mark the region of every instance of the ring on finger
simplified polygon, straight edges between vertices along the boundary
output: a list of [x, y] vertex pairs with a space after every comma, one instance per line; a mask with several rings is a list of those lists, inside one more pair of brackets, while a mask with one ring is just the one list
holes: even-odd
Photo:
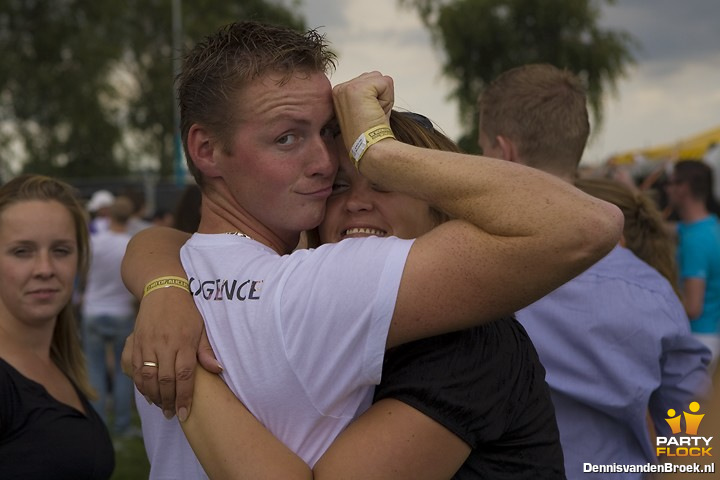
[[158, 368], [158, 364], [156, 362], [150, 361], [144, 361], [143, 364], [143, 366], [151, 367], [156, 368]]

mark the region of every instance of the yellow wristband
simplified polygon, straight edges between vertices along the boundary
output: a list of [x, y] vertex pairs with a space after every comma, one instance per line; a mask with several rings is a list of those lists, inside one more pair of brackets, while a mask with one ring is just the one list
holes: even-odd
[[372, 145], [386, 138], [395, 138], [390, 126], [383, 124], [371, 128], [359, 136], [353, 145], [350, 151], [350, 157], [354, 162], [356, 169], [359, 169], [359, 163], [366, 150]]
[[185, 278], [174, 276], [165, 276], [154, 279], [145, 285], [143, 297], [147, 296], [151, 292], [158, 289], [172, 287], [179, 288], [188, 292], [190, 292], [189, 283]]

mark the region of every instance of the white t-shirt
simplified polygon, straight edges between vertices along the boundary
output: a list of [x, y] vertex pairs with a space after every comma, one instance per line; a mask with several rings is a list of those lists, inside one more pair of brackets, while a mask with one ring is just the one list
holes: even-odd
[[[389, 238], [352, 239], [311, 250], [302, 250], [283, 256], [252, 240], [238, 236], [196, 234], [182, 249], [181, 256], [195, 300], [205, 319], [209, 339], [224, 370], [223, 377], [233, 391], [253, 414], [277, 437], [312, 467], [343, 428], [370, 404], [373, 388], [380, 380], [385, 344], [404, 266], [412, 241]], [[193, 467], [184, 463], [197, 463], [176, 420], [166, 421], [159, 409], [141, 401], [141, 413], [146, 446], [152, 465], [151, 478], [198, 478]]]
[[134, 316], [136, 303], [135, 299], [125, 286], [121, 277], [121, 266], [127, 245], [131, 238], [130, 234], [106, 230], [90, 236], [90, 258], [88, 276], [83, 301], [82, 313], [84, 317], [104, 315], [122, 317]]

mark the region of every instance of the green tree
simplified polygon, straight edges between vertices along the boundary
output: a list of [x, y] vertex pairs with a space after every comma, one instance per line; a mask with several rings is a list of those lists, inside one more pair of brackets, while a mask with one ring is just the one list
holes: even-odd
[[73, 175], [80, 163], [100, 173], [116, 173], [118, 166], [109, 160], [109, 149], [119, 138], [119, 131], [104, 112], [101, 98], [112, 93], [105, 81], [110, 58], [119, 56], [119, 47], [110, 42], [98, 40], [112, 34], [114, 6], [109, 3], [106, 9], [98, 8], [94, 1], [40, 1], [2, 0], [0, 6], [0, 48], [3, 52], [3, 60], [0, 65], [0, 159], [5, 166], [14, 163], [23, 155], [27, 156], [26, 169], [53, 175], [64, 170]]
[[402, 6], [415, 9], [430, 32], [434, 42], [445, 54], [442, 73], [453, 81], [454, 87], [448, 97], [458, 102], [460, 121], [467, 127], [458, 143], [468, 152], [478, 152], [477, 137], [478, 118], [476, 108], [478, 96], [485, 85], [505, 70], [527, 63], [548, 63], [575, 72], [583, 79], [587, 87], [589, 103], [596, 129], [603, 123], [603, 92], [616, 92], [616, 81], [626, 73], [626, 68], [635, 61], [629, 49], [637, 43], [628, 33], [601, 28], [598, 23], [602, 4], [613, 4], [615, 0], [398, 0]]
[[[174, 0], [0, 0], [0, 49], [4, 53], [0, 66], [0, 173], [18, 169], [66, 177], [117, 176], [138, 169], [158, 170], [162, 179], [173, 175], [175, 126], [174, 111], [174, 81], [176, 61], [183, 53], [174, 48], [172, 16]], [[270, 21], [304, 29], [304, 21], [289, 8], [271, 0], [195, 0], [181, 2], [182, 48], [188, 48], [205, 35], [223, 25], [239, 19], [254, 19]]]

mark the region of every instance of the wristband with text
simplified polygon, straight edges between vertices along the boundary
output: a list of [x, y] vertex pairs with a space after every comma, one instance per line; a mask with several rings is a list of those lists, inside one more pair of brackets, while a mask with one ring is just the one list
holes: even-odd
[[147, 296], [151, 292], [158, 289], [172, 287], [179, 288], [188, 292], [190, 292], [188, 279], [176, 276], [164, 276], [155, 279], [147, 283], [147, 284], [144, 288], [144, 292], [143, 297]]
[[371, 128], [359, 136], [353, 145], [350, 151], [350, 157], [354, 162], [356, 169], [359, 169], [359, 164], [362, 157], [370, 146], [386, 138], [395, 138], [391, 128], [387, 125], [383, 124]]

